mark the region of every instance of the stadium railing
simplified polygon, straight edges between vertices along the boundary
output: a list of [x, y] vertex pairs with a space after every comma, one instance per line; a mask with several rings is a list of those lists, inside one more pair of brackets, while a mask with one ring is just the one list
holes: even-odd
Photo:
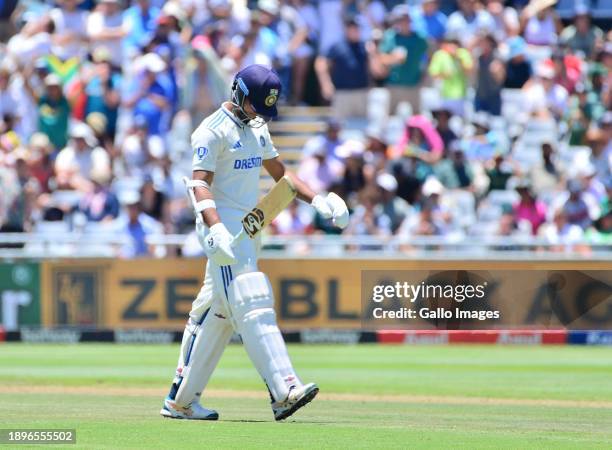
[[[552, 243], [546, 239], [530, 236], [471, 236], [459, 235], [437, 236], [389, 236], [323, 235], [264, 235], [262, 239], [262, 258], [287, 257], [288, 252], [292, 257], [305, 258], [401, 258], [424, 259], [436, 258], [451, 259], [567, 259], [612, 260], [612, 245], [587, 241], [557, 242]], [[0, 258], [37, 258], [62, 257], [79, 258], [100, 257], [114, 258], [121, 254], [120, 249], [131, 242], [129, 237], [113, 234], [99, 234], [94, 239], [88, 234], [70, 233], [53, 235], [34, 233], [0, 233]], [[146, 243], [154, 249], [152, 257], [167, 257], [181, 255], [180, 251], [189, 239], [189, 235], [173, 234], [159, 234], [146, 236]], [[197, 247], [193, 256], [202, 255]], [[192, 252], [193, 244], [198, 245], [196, 240], [191, 240]]]

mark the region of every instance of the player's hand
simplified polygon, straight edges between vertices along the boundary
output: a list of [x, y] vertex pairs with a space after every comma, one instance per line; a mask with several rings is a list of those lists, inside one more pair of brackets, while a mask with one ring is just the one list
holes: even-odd
[[210, 227], [210, 230], [208, 234], [204, 236], [203, 233], [204, 228], [198, 229], [198, 237], [202, 246], [207, 256], [211, 261], [220, 266], [224, 266], [234, 264], [237, 262], [236, 258], [231, 247], [233, 236], [227, 229], [223, 223], [217, 223]]
[[329, 193], [325, 198], [320, 195], [316, 195], [312, 200], [311, 204], [320, 215], [325, 219], [332, 218], [334, 224], [340, 228], [344, 228], [348, 225], [349, 217], [348, 209], [344, 201], [339, 196], [334, 193]]

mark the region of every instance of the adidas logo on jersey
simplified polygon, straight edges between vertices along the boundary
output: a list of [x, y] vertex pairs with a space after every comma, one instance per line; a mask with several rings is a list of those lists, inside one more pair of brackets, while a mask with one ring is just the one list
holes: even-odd
[[237, 150], [242, 148], [243, 146], [239, 139], [234, 145], [233, 144], [232, 150]]

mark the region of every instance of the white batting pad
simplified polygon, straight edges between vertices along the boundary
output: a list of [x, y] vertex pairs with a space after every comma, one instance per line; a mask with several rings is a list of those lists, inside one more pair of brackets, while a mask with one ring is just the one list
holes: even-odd
[[283, 400], [287, 397], [290, 385], [300, 386], [301, 382], [296, 375], [286, 349], [284, 341], [277, 325], [272, 290], [267, 276], [261, 272], [251, 272], [237, 276], [230, 285], [228, 293], [234, 321], [238, 332], [241, 336], [248, 355], [267, 385], [272, 395], [276, 401]]
[[175, 382], [179, 387], [175, 399], [176, 403], [181, 406], [187, 406], [198, 399], [209, 380], [221, 356], [233, 333], [233, 327], [228, 313], [219, 301], [215, 301], [201, 324], [190, 319], [185, 329], [181, 349]]

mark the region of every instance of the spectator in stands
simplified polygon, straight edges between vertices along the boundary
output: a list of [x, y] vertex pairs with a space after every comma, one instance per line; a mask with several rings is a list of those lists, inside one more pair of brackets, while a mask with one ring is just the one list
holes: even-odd
[[537, 200], [531, 185], [528, 180], [524, 179], [519, 181], [515, 189], [518, 193], [520, 197], [519, 201], [513, 208], [515, 221], [521, 229], [521, 222], [523, 221], [528, 223], [532, 234], [536, 235], [540, 226], [546, 221], [546, 208], [545, 204]]
[[593, 149], [593, 163], [598, 171], [599, 177], [603, 180], [609, 179], [612, 175], [612, 111], [606, 112], [601, 121], [601, 134], [597, 136], [597, 140], [596, 145]]
[[332, 45], [328, 52], [318, 57], [315, 62], [315, 68], [321, 88], [322, 97], [326, 100], [331, 101], [335, 117], [341, 118], [354, 116], [365, 117], [367, 104], [367, 88], [369, 84], [369, 62], [365, 44], [361, 38], [359, 26], [355, 18], [351, 17], [345, 21], [345, 37], [342, 41]]
[[505, 70], [506, 75], [504, 83], [504, 88], [511, 89], [521, 89], [532, 76], [532, 70], [530, 62], [527, 59], [527, 48], [525, 40], [520, 35], [509, 39], [507, 43], [508, 51], [508, 59], [506, 63]]
[[102, 170], [110, 168], [110, 162], [108, 153], [102, 148], [97, 146], [97, 142], [89, 126], [81, 122], [71, 126], [70, 136], [71, 140], [65, 148], [60, 151], [55, 160], [55, 170], [57, 174], [64, 173], [70, 178], [74, 178], [70, 182], [73, 187], [80, 186], [83, 181], [88, 179], [89, 175], [94, 168]]
[[92, 76], [87, 82], [85, 86], [86, 102], [85, 115], [88, 116], [92, 113], [101, 113], [106, 120], [104, 132], [114, 139], [116, 131], [116, 126], [120, 102], [120, 96], [121, 76], [119, 72], [113, 70], [109, 52], [99, 48], [93, 56], [94, 64]]
[[[23, 94], [18, 87], [18, 85], [11, 80], [12, 77], [10, 65], [5, 63], [0, 66], [0, 120], [7, 115], [11, 114], [14, 115], [18, 114], [20, 107], [20, 102], [24, 101]], [[17, 116], [17, 125], [11, 128], [17, 133], [20, 119]], [[28, 138], [24, 133], [18, 133], [23, 138]]]
[[341, 182], [344, 192], [349, 196], [358, 192], [366, 185], [367, 176], [366, 171], [366, 165], [364, 159], [365, 146], [361, 141], [354, 139], [348, 140], [338, 147], [337, 154], [343, 161], [343, 172], [341, 176]]
[[50, 156], [53, 150], [51, 143], [47, 135], [40, 133], [34, 133], [30, 139], [29, 148], [31, 152], [31, 156], [28, 162], [33, 176], [37, 179], [42, 193], [48, 193], [50, 190], [49, 182], [53, 173], [53, 165]]
[[285, 235], [292, 236], [310, 234], [312, 231], [312, 218], [311, 211], [305, 210], [301, 208], [299, 202], [296, 200], [288, 204], [290, 205], [277, 216], [271, 225], [271, 233], [278, 235]]
[[[6, 218], [1, 225], [0, 231], [5, 232], [25, 232], [31, 230], [32, 220], [32, 214], [35, 209], [36, 199], [40, 192], [40, 187], [36, 178], [32, 176], [31, 172], [27, 163], [29, 156], [29, 151], [24, 148], [18, 148], [11, 156], [14, 162], [14, 180], [16, 189], [12, 196], [12, 201], [7, 204]], [[10, 194], [11, 188], [7, 186], [3, 186], [2, 193], [6, 187], [6, 192]]]
[[157, 188], [151, 175], [145, 175], [142, 185], [140, 189], [141, 205], [142, 212], [159, 222], [166, 223], [168, 216], [166, 209], [167, 203], [166, 195]]
[[56, 74], [50, 74], [45, 77], [44, 82], [45, 87], [42, 95], [39, 95], [30, 84], [29, 77], [30, 72], [26, 72], [26, 76], [24, 77], [25, 87], [38, 106], [38, 130], [48, 136], [56, 151], [58, 151], [64, 147], [67, 141], [68, 123], [70, 112], [70, 106], [62, 91], [61, 80]]
[[109, 222], [117, 218], [119, 211], [119, 203], [117, 197], [109, 189], [109, 184], [112, 175], [110, 167], [100, 166], [92, 168], [89, 178], [93, 185], [91, 191], [87, 192], [79, 204], [78, 209], [87, 217], [88, 221], [95, 222]]
[[583, 75], [582, 72], [583, 61], [576, 56], [565, 52], [561, 50], [554, 50], [550, 60], [545, 61], [545, 64], [548, 64], [553, 67], [555, 75], [554, 78], [555, 83], [562, 86], [571, 94], [575, 92], [576, 85], [581, 79]]
[[557, 0], [531, 0], [523, 10], [520, 17], [522, 33], [527, 43], [536, 46], [551, 46], [557, 43], [558, 34], [561, 30], [561, 21], [553, 7]]
[[491, 161], [490, 160], [486, 169], [486, 176], [488, 177], [489, 181], [488, 191], [497, 190], [506, 190], [507, 188], [508, 181], [513, 175], [513, 169], [510, 163], [506, 161], [503, 153], [497, 153]]
[[592, 223], [591, 214], [591, 208], [587, 202], [587, 198], [583, 194], [583, 187], [581, 181], [577, 179], [571, 179], [567, 181], [567, 189], [569, 193], [568, 199], [563, 206], [563, 213], [568, 223], [574, 225], [578, 225], [584, 230], [588, 228]]
[[440, 11], [438, 0], [422, 0], [420, 7], [415, 8], [412, 13], [415, 29], [424, 34], [428, 38], [435, 41], [441, 41], [445, 35], [447, 30], [447, 17], [444, 13]]
[[568, 104], [569, 96], [566, 88], [554, 82], [554, 69], [545, 63], [540, 63], [536, 69], [535, 77], [524, 87], [525, 97], [529, 99], [528, 106], [530, 112], [533, 116], [546, 119], [551, 117], [558, 120], [566, 113]]
[[370, 186], [363, 189], [359, 194], [359, 203], [351, 215], [349, 224], [345, 233], [352, 235], [371, 236], [390, 236], [392, 226], [390, 218], [382, 213], [380, 205], [379, 191], [375, 188]]
[[492, 17], [486, 9], [479, 8], [479, 5], [476, 0], [458, 0], [458, 4], [459, 10], [451, 14], [448, 19], [447, 26], [447, 33], [458, 37], [462, 46], [471, 50], [476, 44], [478, 36], [485, 33], [492, 33], [495, 29], [495, 22]]
[[440, 136], [444, 144], [444, 149], [443, 156], [446, 156], [448, 152], [453, 141], [459, 139], [455, 132], [451, 129], [450, 124], [450, 120], [452, 115], [451, 111], [442, 107], [440, 107], [431, 111], [432, 115], [436, 122], [436, 130]]
[[436, 217], [435, 213], [435, 203], [427, 197], [422, 203], [418, 212], [408, 215], [399, 228], [397, 232], [398, 236], [408, 237], [413, 236], [442, 236], [445, 232], [445, 224], [440, 222]]
[[429, 67], [429, 73], [434, 79], [441, 80], [441, 96], [443, 100], [443, 106], [451, 111], [455, 114], [460, 116], [464, 115], [465, 100], [469, 81], [469, 76], [473, 69], [473, 60], [470, 52], [466, 49], [461, 47], [456, 36], [447, 34], [439, 49], [433, 55]]
[[396, 232], [411, 209], [410, 205], [403, 199], [396, 195], [398, 186], [396, 178], [392, 175], [388, 173], [381, 173], [376, 178], [376, 182], [379, 192], [379, 205], [382, 209], [378, 216], [386, 216], [388, 222], [392, 233]]
[[86, 31], [86, 25], [88, 16], [88, 12], [77, 7], [83, 1], [75, 0], [61, 0], [56, 2], [57, 7], [51, 10], [50, 17], [54, 25], [54, 32], [52, 36], [52, 53], [63, 61], [73, 58], [81, 59], [85, 56], [88, 42]]
[[579, 243], [583, 240], [584, 232], [580, 226], [569, 222], [566, 212], [562, 209], [558, 209], [554, 214], [553, 221], [542, 225], [539, 230], [538, 235], [544, 238], [548, 243], [554, 245], [548, 249], [554, 251], [562, 251], [566, 249], [572, 249], [572, 246]]
[[124, 22], [119, 0], [101, 0], [97, 8], [89, 16], [87, 23], [87, 34], [91, 43], [90, 51], [94, 54], [97, 49], [102, 48], [106, 49], [110, 54], [110, 60], [115, 67], [121, 67], [123, 60], [122, 43], [123, 38], [127, 35], [129, 30]]
[[498, 42], [519, 34], [520, 28], [519, 16], [514, 8], [510, 6], [504, 7], [504, 2], [500, 0], [486, 0], [485, 3], [487, 12], [490, 14], [495, 24], [494, 29], [491, 31]]
[[568, 47], [574, 52], [580, 52], [586, 58], [591, 58], [594, 54], [597, 45], [603, 41], [604, 35], [602, 30], [591, 23], [591, 14], [587, 5], [581, 2], [577, 2], [574, 13], [573, 24], [567, 26], [562, 32], [560, 36], [560, 42], [564, 45]]
[[[302, 160], [298, 169], [298, 174], [301, 179], [308, 180], [312, 187], [318, 191], [327, 191], [331, 185], [339, 180], [344, 168], [341, 162], [336, 159], [327, 157], [327, 150], [323, 139], [318, 139], [314, 140], [310, 140], [304, 149], [305, 158]], [[363, 153], [363, 144], [361, 144], [362, 148]]]
[[160, 12], [159, 8], [149, 0], [135, 0], [128, 9], [126, 9], [123, 15], [124, 22], [127, 30], [127, 33], [123, 42], [129, 57], [139, 54], [141, 45], [148, 37], [154, 33]]
[[607, 210], [600, 218], [595, 221], [593, 226], [588, 229], [584, 235], [587, 242], [594, 244], [612, 246], [612, 210]]
[[136, 191], [127, 191], [120, 193], [119, 200], [124, 209], [122, 213], [114, 222], [114, 228], [118, 235], [126, 237], [128, 241], [121, 249], [120, 256], [124, 258], [131, 258], [149, 256], [153, 253], [153, 249], [147, 244], [146, 239], [149, 235], [162, 233], [163, 229], [162, 225], [141, 211], [140, 198], [140, 194]]
[[482, 36], [479, 40], [478, 45], [480, 52], [478, 59], [477, 79], [475, 101], [475, 110], [485, 112], [495, 116], [501, 116], [501, 90], [506, 77], [504, 65], [497, 55], [497, 42], [492, 34]]
[[562, 174], [560, 169], [560, 165], [555, 158], [555, 151], [552, 143], [548, 142], [544, 142], [541, 146], [541, 159], [529, 169], [529, 180], [533, 190], [536, 195], [552, 192], [558, 189], [562, 178]]
[[134, 79], [134, 90], [135, 94], [125, 102], [125, 106], [129, 108], [133, 108], [134, 116], [143, 116], [146, 120], [148, 125], [147, 129], [148, 135], [159, 135], [166, 132], [168, 128], [167, 117], [164, 113], [171, 108], [171, 101], [170, 94], [166, 88], [160, 83], [160, 77], [167, 68], [166, 64], [156, 53], [148, 53], [140, 58], [141, 74]]
[[386, 30], [380, 46], [379, 62], [387, 68], [388, 74], [385, 85], [389, 88], [391, 100], [390, 104], [391, 114], [395, 111], [399, 102], [408, 102], [412, 107], [413, 113], [418, 113], [420, 109], [420, 87], [427, 61], [427, 41], [413, 30], [408, 5], [397, 5], [391, 13], [392, 28]]
[[470, 163], [466, 159], [463, 151], [457, 142], [451, 148], [450, 158], [441, 160], [434, 168], [435, 174], [446, 189], [471, 189], [474, 177], [474, 173]]
[[443, 157], [444, 143], [431, 122], [424, 116], [416, 115], [409, 118], [406, 122], [404, 132], [396, 146], [392, 156], [396, 158], [409, 155], [417, 158], [425, 163], [432, 165], [438, 162]]

